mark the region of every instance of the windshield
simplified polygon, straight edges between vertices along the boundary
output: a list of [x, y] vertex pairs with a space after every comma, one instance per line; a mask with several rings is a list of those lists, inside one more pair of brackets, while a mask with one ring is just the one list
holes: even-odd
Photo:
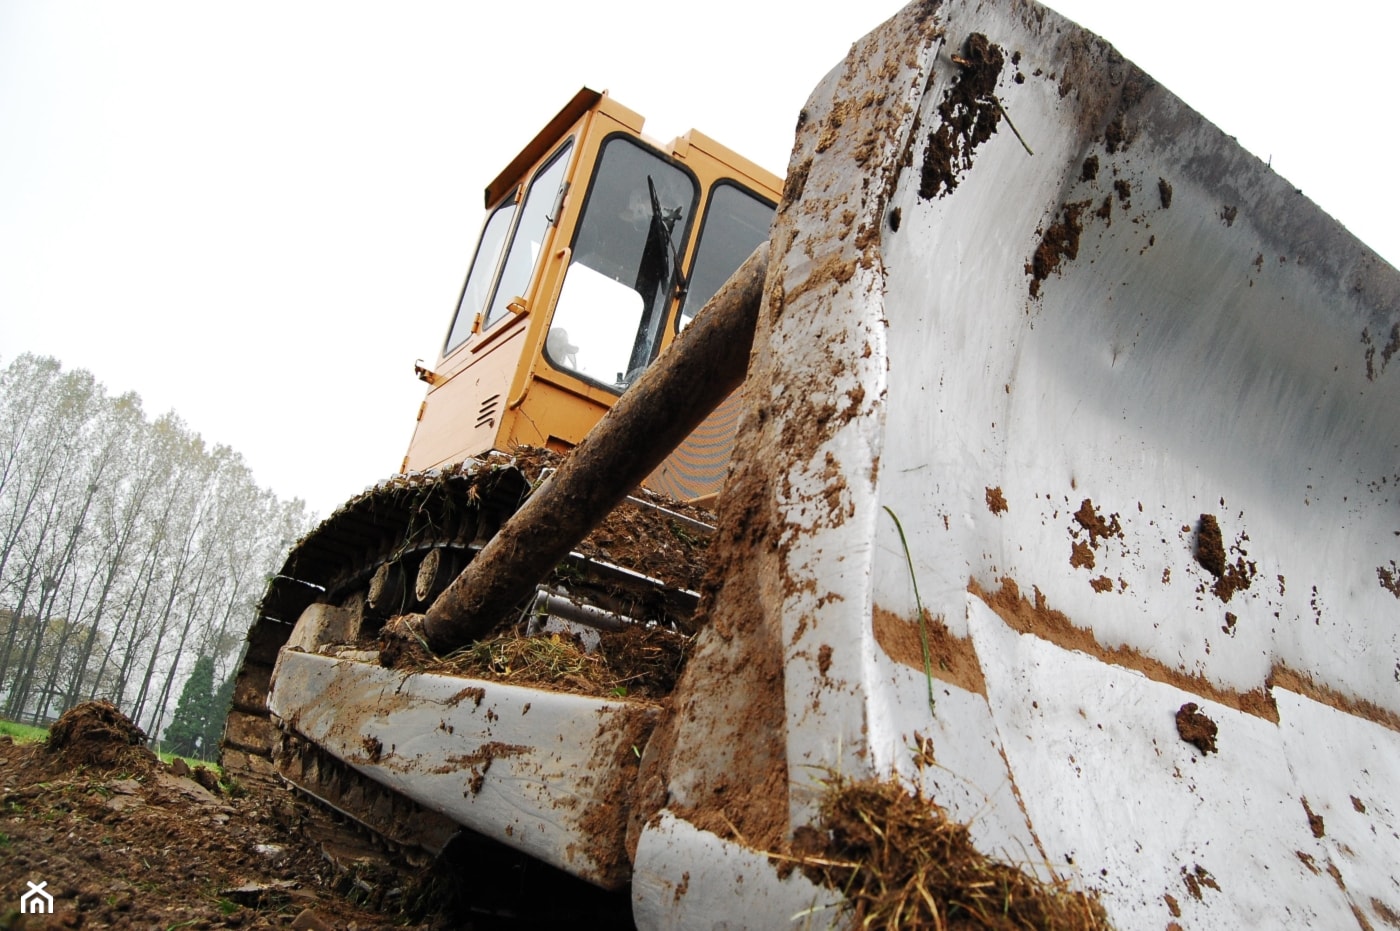
[[697, 197], [697, 186], [688, 173], [627, 136], [609, 138], [603, 147], [575, 237], [569, 267], [546, 344], [546, 353], [551, 363], [619, 391], [632, 382], [657, 353], [670, 302], [685, 285], [678, 266]]

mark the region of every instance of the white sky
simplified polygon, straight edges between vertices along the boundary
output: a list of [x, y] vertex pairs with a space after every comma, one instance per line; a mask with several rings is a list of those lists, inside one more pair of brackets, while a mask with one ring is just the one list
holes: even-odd
[[[436, 360], [482, 219], [482, 190], [519, 147], [583, 85], [603, 89], [649, 119], [647, 133], [664, 141], [694, 125], [781, 175], [797, 115], [811, 88], [856, 39], [904, 5], [896, 0], [841, 3], [711, 2], [358, 3], [350, 2], [75, 2], [0, 0], [0, 364], [31, 350], [92, 371], [113, 393], [136, 390], [152, 416], [173, 408], [208, 441], [232, 445], [281, 497], [300, 496], [320, 514], [399, 467], [425, 387], [412, 376], [414, 359]], [[1094, 31], [1253, 151], [1391, 262], [1400, 261], [1394, 209], [1395, 97], [1387, 46], [1400, 31], [1400, 4], [1365, 0], [1301, 3], [1294, 0], [1060, 0], [1051, 6]]]

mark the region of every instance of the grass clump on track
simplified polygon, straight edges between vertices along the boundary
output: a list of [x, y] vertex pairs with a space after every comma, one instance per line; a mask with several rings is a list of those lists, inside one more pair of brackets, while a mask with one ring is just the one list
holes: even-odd
[[630, 625], [619, 631], [601, 631], [598, 648], [588, 652], [577, 638], [561, 634], [531, 636], [509, 633], [470, 645], [428, 666], [430, 670], [517, 684], [541, 686], [595, 696], [652, 699], [668, 695], [683, 664], [687, 639], [667, 630]]

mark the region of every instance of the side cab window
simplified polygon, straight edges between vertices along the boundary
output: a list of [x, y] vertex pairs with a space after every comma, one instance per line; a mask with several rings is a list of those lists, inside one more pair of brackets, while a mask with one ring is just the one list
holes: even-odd
[[524, 296], [534, 272], [548, 228], [557, 220], [553, 214], [562, 200], [564, 180], [573, 144], [569, 139], [534, 176], [519, 207], [511, 200], [499, 205], [486, 222], [444, 350], [444, 356], [462, 343], [472, 332], [477, 315], [484, 313], [480, 329], [487, 329], [507, 314], [509, 303], [516, 297]]
[[484, 227], [443, 352], [444, 357], [466, 340], [471, 333], [486, 303], [517, 206], [513, 198], [499, 206], [489, 216]]
[[774, 206], [751, 192], [730, 181], [719, 181], [712, 188], [691, 272], [689, 287], [678, 320], [678, 329], [683, 329], [748, 257], [756, 246], [768, 238], [775, 211]]

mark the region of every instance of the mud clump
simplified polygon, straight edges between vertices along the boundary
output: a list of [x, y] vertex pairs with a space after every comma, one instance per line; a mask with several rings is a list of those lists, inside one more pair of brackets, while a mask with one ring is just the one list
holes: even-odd
[[423, 615], [403, 615], [390, 618], [384, 625], [379, 634], [377, 644], [380, 664], [386, 668], [421, 668], [432, 662], [434, 657], [427, 644], [423, 630]]
[[[1243, 553], [1230, 563], [1219, 522], [1214, 515], [1202, 514], [1197, 528], [1196, 561], [1216, 579], [1211, 591], [1223, 602], [1228, 603], [1236, 591], [1249, 589], [1257, 573], [1256, 563], [1245, 561]], [[1234, 548], [1239, 552], [1240, 548], [1238, 543]]]
[[970, 169], [975, 149], [995, 133], [1002, 116], [1001, 106], [995, 95], [996, 84], [1006, 61], [1003, 50], [979, 33], [973, 33], [965, 42], [961, 56], [955, 54], [952, 59], [961, 69], [939, 105], [940, 126], [928, 135], [928, 144], [921, 168], [919, 197], [928, 200], [952, 192], [957, 186], [960, 172]]
[[1196, 558], [1198, 563], [1218, 579], [1226, 573], [1226, 556], [1222, 532], [1217, 519], [1214, 515], [1202, 514], [1198, 525]]
[[1008, 507], [1005, 497], [1000, 487], [987, 487], [985, 491], [986, 503], [988, 508], [991, 513], [999, 515], [1007, 511]]
[[[1095, 552], [1098, 548], [1101, 540], [1112, 537], [1122, 538], [1123, 534], [1120, 518], [1116, 512], [1105, 519], [1096, 509], [1092, 499], [1085, 498], [1073, 516], [1079, 529], [1069, 528], [1074, 541], [1071, 547], [1070, 565], [1075, 568], [1092, 569], [1096, 566]], [[1112, 589], [1114, 583], [1104, 575], [1090, 582], [1094, 590], [1101, 593]], [[1085, 531], [1088, 535], [1088, 541], [1077, 539]]]
[[1073, 517], [1082, 529], [1090, 534], [1089, 545], [1096, 549], [1100, 540], [1110, 537], [1122, 537], [1122, 526], [1118, 513], [1111, 514], [1107, 520], [1096, 511], [1093, 501], [1089, 498], [1085, 498]]
[[1065, 205], [1060, 218], [1043, 232], [1041, 241], [1026, 269], [1032, 278], [1029, 288], [1030, 296], [1037, 299], [1040, 295], [1041, 283], [1058, 269], [1062, 261], [1076, 259], [1083, 230], [1081, 215], [1091, 204], [1088, 200]]
[[1215, 722], [1199, 710], [1199, 706], [1193, 702], [1187, 702], [1180, 707], [1176, 713], [1176, 727], [1182, 740], [1193, 745], [1203, 754], [1218, 752], [1216, 743], [1218, 728]]
[[818, 825], [799, 828], [794, 839], [794, 860], [810, 880], [843, 892], [855, 927], [868, 928], [1008, 928], [1105, 929], [1110, 927], [1103, 908], [1094, 895], [1072, 890], [1064, 880], [1045, 882], [1012, 865], [993, 860], [973, 847], [968, 826], [952, 821], [941, 807], [893, 782], [846, 780], [836, 777], [822, 801]]
[[107, 701], [92, 701], [77, 705], [62, 715], [50, 728], [46, 751], [67, 767], [88, 766], [107, 769], [130, 764], [134, 761], [154, 763], [157, 758], [145, 748], [146, 734], [112, 703]]

